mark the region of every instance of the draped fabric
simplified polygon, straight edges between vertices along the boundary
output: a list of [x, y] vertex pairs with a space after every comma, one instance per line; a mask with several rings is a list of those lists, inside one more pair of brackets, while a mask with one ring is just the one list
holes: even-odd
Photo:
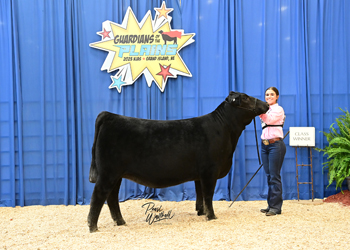
[[[195, 117], [211, 112], [221, 103], [231, 90], [245, 93], [263, 100], [265, 89], [275, 85], [280, 91], [279, 103], [284, 109], [287, 117], [284, 127], [285, 134], [292, 127], [316, 127], [316, 147], [324, 147], [327, 143], [321, 131], [328, 131], [329, 127], [349, 104], [350, 18], [345, 14], [350, 12], [350, 3], [346, 1], [304, 0], [257, 1], [251, 0], [219, 1], [171, 0], [165, 1], [168, 8], [173, 8], [171, 27], [195, 34], [194, 43], [181, 50], [180, 54], [193, 76], [170, 78], [163, 93], [153, 84], [149, 88], [143, 75], [132, 85], [123, 87], [121, 93], [109, 88], [111, 74], [100, 70], [107, 53], [91, 48], [89, 44], [98, 41], [103, 22], [109, 20], [121, 24], [129, 5], [140, 22], [149, 9], [154, 17], [154, 8], [161, 7], [162, 1], [110, 0], [20, 1], [6, 0], [0, 2], [0, 193], [0, 206], [13, 206], [63, 204], [89, 204], [94, 185], [88, 181], [95, 120], [98, 113], [104, 110], [128, 116], [160, 120], [169, 120]], [[241, 135], [234, 156], [232, 168], [228, 175], [217, 182], [214, 200], [233, 200], [258, 169], [259, 165], [252, 122]], [[152, 189], [123, 179], [119, 196], [120, 200], [144, 198], [178, 201], [195, 199], [195, 190], [193, 182], [162, 189]], [[282, 170], [283, 199], [297, 199], [295, 148], [289, 146], [289, 137], [285, 137], [287, 151]], [[326, 159], [312, 148], [313, 175], [315, 198], [322, 198], [335, 193], [334, 185], [328, 188], [327, 173], [322, 171], [322, 164]], [[237, 200], [257, 200], [266, 198], [267, 188], [265, 173], [261, 169]], [[311, 186], [300, 185], [300, 199], [311, 199]], [[310, 160], [306, 147], [298, 150], [298, 161], [308, 164]], [[309, 167], [299, 169], [300, 180], [311, 181]], [[257, 117], [258, 135], [262, 132]]]

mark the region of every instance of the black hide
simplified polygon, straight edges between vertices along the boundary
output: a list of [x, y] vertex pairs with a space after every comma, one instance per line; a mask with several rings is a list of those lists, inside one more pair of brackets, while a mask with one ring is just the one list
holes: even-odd
[[163, 188], [183, 183], [189, 181], [195, 181], [196, 193], [196, 209], [199, 215], [206, 215], [209, 220], [216, 218], [212, 206], [212, 199], [217, 179], [224, 177], [229, 171], [231, 167], [233, 154], [240, 136], [242, 132], [255, 116], [264, 113], [268, 110], [268, 104], [262, 101], [242, 93], [230, 92], [229, 96], [210, 114], [190, 119], [163, 121], [132, 118], [106, 112], [101, 112], [96, 119], [94, 143], [92, 149], [92, 159], [90, 171], [90, 182], [96, 183], [92, 195], [88, 220], [90, 232], [96, 231], [98, 218], [103, 204], [107, 201], [112, 217], [119, 226], [125, 224], [119, 209], [118, 195], [122, 177], [143, 185], [154, 188]]

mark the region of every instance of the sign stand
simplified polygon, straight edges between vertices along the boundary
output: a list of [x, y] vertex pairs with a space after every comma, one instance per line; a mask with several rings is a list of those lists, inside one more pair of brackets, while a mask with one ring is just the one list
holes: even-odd
[[[296, 161], [296, 174], [297, 184], [298, 202], [299, 200], [299, 184], [311, 184], [312, 192], [312, 201], [314, 201], [314, 196], [313, 179], [313, 175], [312, 158], [312, 148], [310, 147], [306, 147], [309, 149], [310, 153], [310, 164], [298, 164], [298, 162], [297, 151], [298, 147], [295, 147]], [[299, 182], [299, 177], [298, 170], [299, 166], [303, 167], [305, 166], [309, 166], [310, 168], [311, 181], [309, 182]], [[300, 148], [302, 148], [301, 146]]]
[[[315, 127], [290, 127], [290, 138], [289, 145], [295, 147], [296, 163], [296, 173], [297, 185], [298, 201], [300, 200], [299, 191], [299, 185], [302, 184], [311, 184], [312, 192], [312, 201], [314, 201], [314, 197], [313, 176], [312, 155], [312, 147], [315, 147]], [[298, 164], [298, 148], [307, 148], [310, 152], [310, 164]], [[306, 166], [310, 167], [311, 182], [299, 182], [299, 167], [304, 167], [302, 166]]]

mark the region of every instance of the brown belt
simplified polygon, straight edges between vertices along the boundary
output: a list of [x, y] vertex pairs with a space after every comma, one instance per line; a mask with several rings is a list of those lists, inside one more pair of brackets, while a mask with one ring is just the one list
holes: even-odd
[[281, 138], [273, 138], [271, 139], [263, 139], [262, 141], [264, 145], [267, 145], [275, 143], [277, 141], [281, 140]]

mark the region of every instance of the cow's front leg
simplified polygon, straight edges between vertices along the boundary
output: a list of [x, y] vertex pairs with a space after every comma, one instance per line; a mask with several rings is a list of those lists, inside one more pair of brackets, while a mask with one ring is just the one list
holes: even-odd
[[207, 175], [208, 178], [204, 178], [201, 180], [201, 184], [204, 202], [204, 212], [209, 220], [212, 220], [217, 218], [214, 213], [212, 202], [214, 192], [216, 183], [216, 178], [214, 181], [211, 176], [210, 179]]
[[200, 181], [195, 181], [196, 198], [196, 208], [197, 214], [198, 216], [205, 215], [203, 205], [203, 198], [201, 185]]
[[99, 178], [96, 183], [94, 189], [91, 200], [90, 205], [90, 209], [88, 217], [88, 224], [90, 232], [90, 233], [94, 232], [98, 230], [97, 224], [100, 213], [103, 206], [109, 194], [113, 188], [113, 187], [112, 183], [105, 182], [103, 181]]
[[111, 215], [113, 219], [118, 226], [120, 225], [124, 225], [125, 223], [125, 222], [121, 214], [119, 203], [119, 191], [122, 180], [122, 177], [117, 183], [115, 187], [114, 187], [112, 191], [109, 195], [107, 199], [107, 203], [109, 207]]

